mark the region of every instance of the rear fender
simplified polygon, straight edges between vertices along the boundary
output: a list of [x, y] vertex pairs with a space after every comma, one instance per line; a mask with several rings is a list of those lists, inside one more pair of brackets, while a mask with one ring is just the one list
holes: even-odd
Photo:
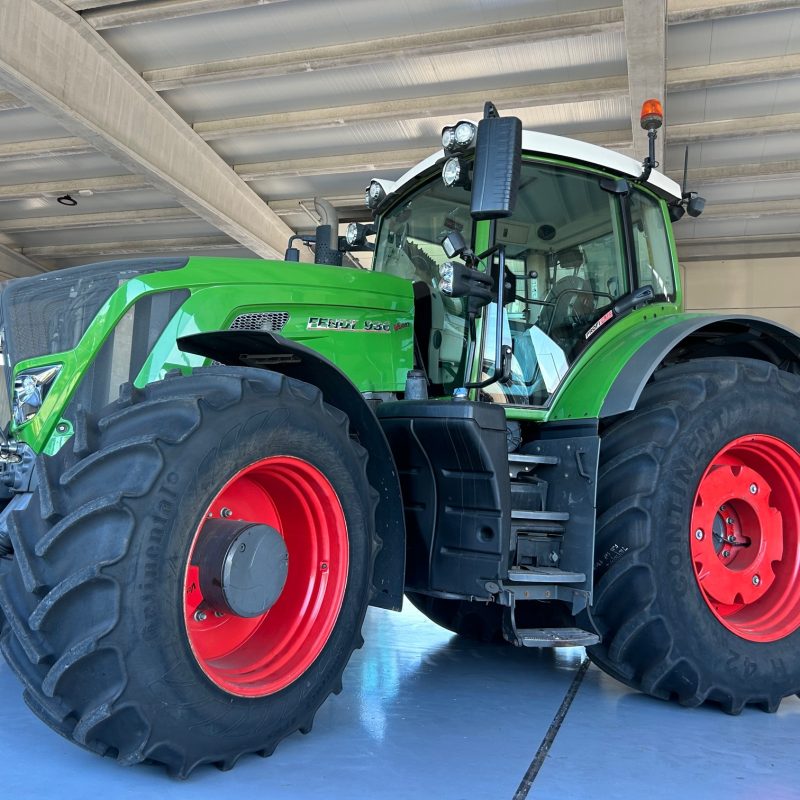
[[699, 358], [724, 356], [750, 358], [767, 361], [786, 371], [800, 373], [800, 335], [787, 328], [763, 318], [743, 316], [708, 316], [691, 317], [660, 331], [642, 345], [621, 369], [606, 396], [599, 415], [603, 419], [633, 410], [645, 386], [657, 369], [667, 363]]
[[264, 368], [313, 385], [320, 389], [326, 402], [349, 416], [350, 431], [369, 454], [367, 473], [371, 486], [379, 493], [380, 499], [375, 512], [376, 532], [382, 541], [382, 547], [376, 558], [373, 577], [374, 590], [370, 605], [399, 611], [402, 605], [405, 563], [405, 530], [400, 485], [394, 460], [386, 438], [373, 412], [356, 387], [336, 365], [306, 346], [271, 333], [254, 331], [218, 331], [181, 337], [176, 341], [181, 350], [215, 360], [226, 365]]

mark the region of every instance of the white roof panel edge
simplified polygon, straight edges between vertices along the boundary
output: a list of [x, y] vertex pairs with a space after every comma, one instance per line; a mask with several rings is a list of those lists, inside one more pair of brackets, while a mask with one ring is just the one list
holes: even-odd
[[[571, 159], [608, 168], [612, 171], [637, 178], [642, 172], [642, 164], [630, 157], [597, 145], [587, 143], [574, 139], [551, 134], [523, 130], [522, 147], [523, 152]], [[418, 175], [426, 171], [445, 155], [444, 151], [439, 149], [404, 173], [393, 185], [389, 195], [393, 194]], [[658, 171], [653, 170], [646, 183], [660, 195], [680, 199], [682, 194], [679, 184]], [[392, 181], [382, 181], [386, 185], [391, 185]]]

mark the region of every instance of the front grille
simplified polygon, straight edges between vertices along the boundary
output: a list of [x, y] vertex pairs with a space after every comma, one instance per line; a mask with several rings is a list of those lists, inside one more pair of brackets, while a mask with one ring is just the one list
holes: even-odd
[[280, 332], [288, 322], [289, 318], [289, 313], [285, 312], [262, 312], [258, 313], [248, 313], [237, 316], [230, 325], [230, 330], [244, 330], [255, 331]]
[[11, 280], [3, 287], [2, 298], [6, 361], [13, 358], [13, 363], [39, 356], [74, 349], [101, 307], [118, 287], [131, 279], [144, 274], [182, 268], [189, 259], [183, 258], [160, 258], [126, 259], [61, 270], [26, 278]]

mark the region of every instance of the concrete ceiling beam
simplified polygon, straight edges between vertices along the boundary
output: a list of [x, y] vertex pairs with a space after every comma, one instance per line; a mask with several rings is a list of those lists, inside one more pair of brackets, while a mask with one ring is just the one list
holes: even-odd
[[727, 139], [754, 138], [785, 133], [795, 133], [800, 127], [800, 112], [725, 120], [675, 124], [669, 127], [669, 145], [678, 145], [708, 142]]
[[0, 185], [0, 200], [16, 200], [50, 196], [54, 197], [66, 194], [73, 194], [83, 191], [90, 191], [94, 194], [101, 194], [124, 191], [134, 191], [149, 188], [149, 184], [141, 176], [129, 175], [92, 178], [82, 178], [8, 185]]
[[800, 53], [773, 57], [672, 69], [667, 71], [667, 91], [672, 92], [681, 92], [706, 89], [721, 86], [761, 82], [796, 77], [800, 72]]
[[[240, 164], [234, 165], [234, 169], [244, 180], [251, 182], [275, 177], [294, 176], [302, 177], [337, 174], [361, 173], [380, 174], [381, 170], [407, 169], [431, 155], [436, 149], [436, 143], [428, 147], [399, 150], [329, 156], [316, 156], [287, 160]], [[631, 146], [628, 131], [601, 131], [597, 132], [576, 134], [574, 138], [616, 150], [628, 150]]]
[[14, 95], [8, 92], [0, 91], [0, 111], [5, 111], [18, 109], [27, 107], [28, 104], [25, 101], [21, 100]]
[[[725, 184], [735, 182], [756, 182], [769, 181], [778, 178], [795, 178], [800, 177], [800, 160], [787, 160], [763, 163], [749, 163], [690, 169], [687, 175], [687, 186], [692, 187], [700, 184], [704, 185], [721, 183]], [[680, 184], [683, 180], [683, 171], [669, 171], [669, 176]]]
[[676, 241], [679, 262], [733, 260], [757, 258], [782, 257], [796, 257], [800, 247], [800, 234], [764, 237], [732, 237], [685, 239]]
[[[640, 126], [640, 113], [643, 101], [652, 98], [658, 99], [663, 103], [666, 97], [666, 0], [623, 0], [623, 4], [631, 111], [631, 123], [634, 148], [644, 154], [648, 152], [648, 135]], [[662, 129], [655, 145], [655, 158], [657, 163], [663, 164], [664, 134]]]
[[79, 213], [16, 219], [0, 220], [0, 232], [14, 233], [49, 230], [68, 230], [101, 227], [113, 225], [128, 225], [183, 221], [197, 219], [193, 213], [182, 207], [174, 208], [142, 209], [111, 212]]
[[391, 59], [422, 57], [496, 48], [522, 42], [565, 40], [622, 30], [622, 9], [618, 7], [523, 19], [432, 32], [341, 44], [310, 49], [298, 49], [247, 57], [144, 71], [143, 76], [155, 90], [162, 91], [196, 85], [236, 80], [273, 78], [293, 74], [376, 64]]
[[66, 155], [78, 155], [92, 152], [96, 149], [82, 139], [75, 137], [63, 137], [59, 138], [0, 143], [0, 163], [48, 157], [60, 157]]
[[787, 198], [779, 200], [761, 200], [757, 201], [708, 204], [699, 221], [710, 218], [717, 219], [733, 218], [738, 219], [756, 219], [766, 216], [772, 217], [781, 216], [800, 216], [800, 200]]
[[519, 108], [572, 103], [624, 95], [629, 87], [625, 76], [613, 76], [572, 81], [433, 96], [391, 100], [346, 106], [309, 109], [195, 123], [194, 130], [207, 141], [270, 131], [298, 131], [342, 126], [377, 120], [386, 121], [400, 121], [448, 115], [456, 119], [460, 115], [479, 116], [488, 95], [502, 111]]
[[0, 274], [8, 278], [24, 277], [41, 274], [47, 271], [46, 268], [36, 262], [16, 249], [6, 244], [0, 243]]
[[80, 0], [69, 4], [75, 11], [82, 11], [83, 18], [95, 29], [102, 30], [130, 25], [164, 21], [202, 14], [216, 13], [272, 3], [282, 2], [286, 0], [142, 0], [121, 3], [115, 1], [100, 3]]
[[434, 147], [380, 152], [331, 156], [318, 156], [267, 162], [234, 165], [235, 172], [248, 182], [276, 177], [295, 176], [301, 177], [366, 172], [373, 173], [382, 170], [409, 168], [430, 155], [434, 151]]
[[799, 0], [669, 0], [668, 5], [667, 21], [670, 26], [761, 13], [765, 13], [800, 8]]
[[23, 252], [25, 256], [51, 260], [68, 259], [83, 257], [92, 258], [156, 253], [181, 252], [200, 249], [204, 250], [227, 249], [241, 245], [225, 236], [195, 237], [148, 240], [105, 242], [97, 242], [89, 244], [36, 246], [24, 248]]
[[291, 231], [200, 137], [143, 80], [102, 37], [59, 0], [0, 0], [0, 80], [16, 95], [63, 125], [66, 129], [140, 176], [230, 237], [264, 257], [281, 255]]

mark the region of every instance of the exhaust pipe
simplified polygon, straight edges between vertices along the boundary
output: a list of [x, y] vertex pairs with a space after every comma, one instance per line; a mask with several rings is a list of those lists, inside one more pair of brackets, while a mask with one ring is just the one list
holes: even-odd
[[342, 254], [338, 247], [338, 230], [339, 224], [338, 213], [330, 202], [321, 198], [314, 198], [314, 207], [320, 218], [320, 224], [316, 229], [315, 264], [326, 264], [338, 266], [342, 265]]

